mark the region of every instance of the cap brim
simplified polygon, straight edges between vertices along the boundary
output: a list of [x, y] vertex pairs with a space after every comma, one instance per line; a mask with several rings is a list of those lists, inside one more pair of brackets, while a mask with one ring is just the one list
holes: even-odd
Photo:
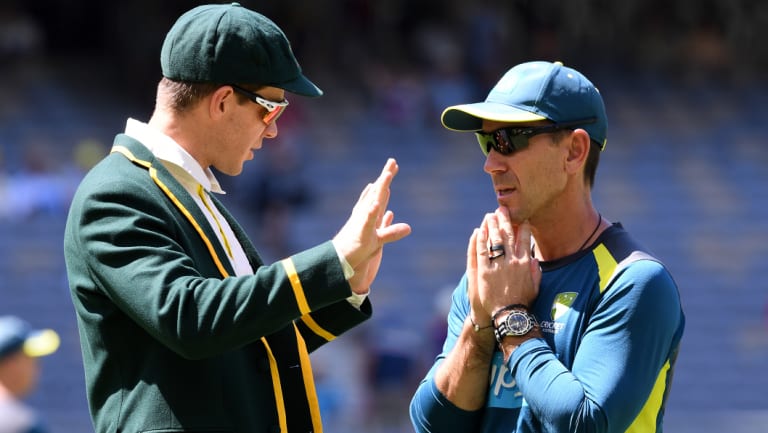
[[323, 95], [323, 91], [301, 73], [297, 78], [291, 81], [273, 85], [291, 93], [309, 97], [318, 97]]
[[35, 331], [27, 338], [23, 346], [23, 350], [25, 354], [31, 357], [39, 357], [48, 355], [56, 351], [60, 344], [60, 339], [57, 333], [49, 328], [45, 330]]
[[445, 109], [442, 114], [441, 119], [442, 123], [447, 129], [464, 132], [482, 130], [482, 120], [488, 120], [513, 123], [520, 122], [529, 122], [543, 120], [547, 119], [542, 116], [504, 104], [489, 102], [481, 102], [479, 103], [465, 104], [452, 106]]

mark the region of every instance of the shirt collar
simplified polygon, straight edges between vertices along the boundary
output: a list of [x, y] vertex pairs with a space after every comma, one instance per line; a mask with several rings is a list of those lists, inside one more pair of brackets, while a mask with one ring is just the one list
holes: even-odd
[[183, 148], [174, 140], [170, 137], [142, 122], [132, 118], [128, 118], [126, 125], [125, 134], [139, 141], [153, 153], [153, 155], [159, 159], [177, 166], [187, 173], [205, 189], [212, 192], [220, 194], [225, 194], [210, 168], [202, 168], [198, 162]]

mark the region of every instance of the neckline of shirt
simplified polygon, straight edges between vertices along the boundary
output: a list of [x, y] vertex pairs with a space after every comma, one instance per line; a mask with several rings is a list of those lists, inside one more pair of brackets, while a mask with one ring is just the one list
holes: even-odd
[[201, 185], [205, 190], [219, 194], [226, 194], [210, 168], [204, 168], [180, 145], [175, 140], [145, 123], [129, 117], [126, 124], [125, 134], [137, 140], [151, 151], [156, 158], [179, 167]]

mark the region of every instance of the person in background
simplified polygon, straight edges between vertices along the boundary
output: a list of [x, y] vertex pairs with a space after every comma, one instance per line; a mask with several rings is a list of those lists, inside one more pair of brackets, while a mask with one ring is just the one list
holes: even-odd
[[24, 320], [15, 316], [1, 316], [0, 321], [0, 433], [43, 433], [48, 431], [41, 418], [34, 410], [26, 405], [22, 400], [36, 388], [40, 370], [37, 358], [52, 354], [58, 349], [60, 342], [58, 334], [52, 329], [35, 330]]
[[271, 264], [264, 263], [243, 229], [214, 195], [223, 193], [213, 170], [235, 177], [260, 148], [278, 135], [278, 116], [289, 108], [288, 93], [316, 97], [323, 93], [303, 73], [281, 28], [264, 16], [235, 3], [197, 6], [179, 17], [166, 36], [159, 56], [163, 77], [159, 82], [154, 113], [147, 123], [129, 118], [125, 132], [116, 136], [111, 153], [88, 172], [74, 194], [65, 230], [64, 249], [70, 290], [78, 321], [90, 412], [96, 432], [322, 432], [322, 424], [309, 353], [369, 318], [372, 312], [369, 290], [379, 270], [384, 245], [409, 235], [410, 225], [393, 222], [393, 213], [387, 209], [390, 185], [399, 168], [394, 159], [388, 159], [379, 177], [364, 189], [346, 222], [331, 240]]
[[450, 130], [474, 132], [485, 158], [484, 171], [490, 175], [499, 208], [487, 214], [468, 241], [466, 273], [452, 295], [447, 334], [442, 351], [411, 399], [410, 416], [417, 432], [474, 432], [497, 433], [662, 432], [665, 407], [685, 322], [677, 287], [665, 266], [616, 222], [611, 224], [594, 206], [591, 195], [600, 155], [607, 143], [607, 117], [600, 92], [583, 74], [558, 62], [537, 61], [520, 64], [507, 71], [482, 102], [448, 107], [442, 114], [442, 124]]

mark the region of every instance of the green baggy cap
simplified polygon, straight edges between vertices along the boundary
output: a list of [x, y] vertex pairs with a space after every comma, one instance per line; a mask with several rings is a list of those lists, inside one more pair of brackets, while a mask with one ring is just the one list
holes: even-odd
[[250, 84], [276, 87], [295, 94], [313, 97], [320, 96], [323, 92], [304, 75], [293, 53], [289, 42], [282, 30], [272, 20], [237, 3], [198, 6], [183, 14], [168, 32], [161, 51], [161, 66], [163, 76], [176, 81], [206, 82], [226, 84]]

